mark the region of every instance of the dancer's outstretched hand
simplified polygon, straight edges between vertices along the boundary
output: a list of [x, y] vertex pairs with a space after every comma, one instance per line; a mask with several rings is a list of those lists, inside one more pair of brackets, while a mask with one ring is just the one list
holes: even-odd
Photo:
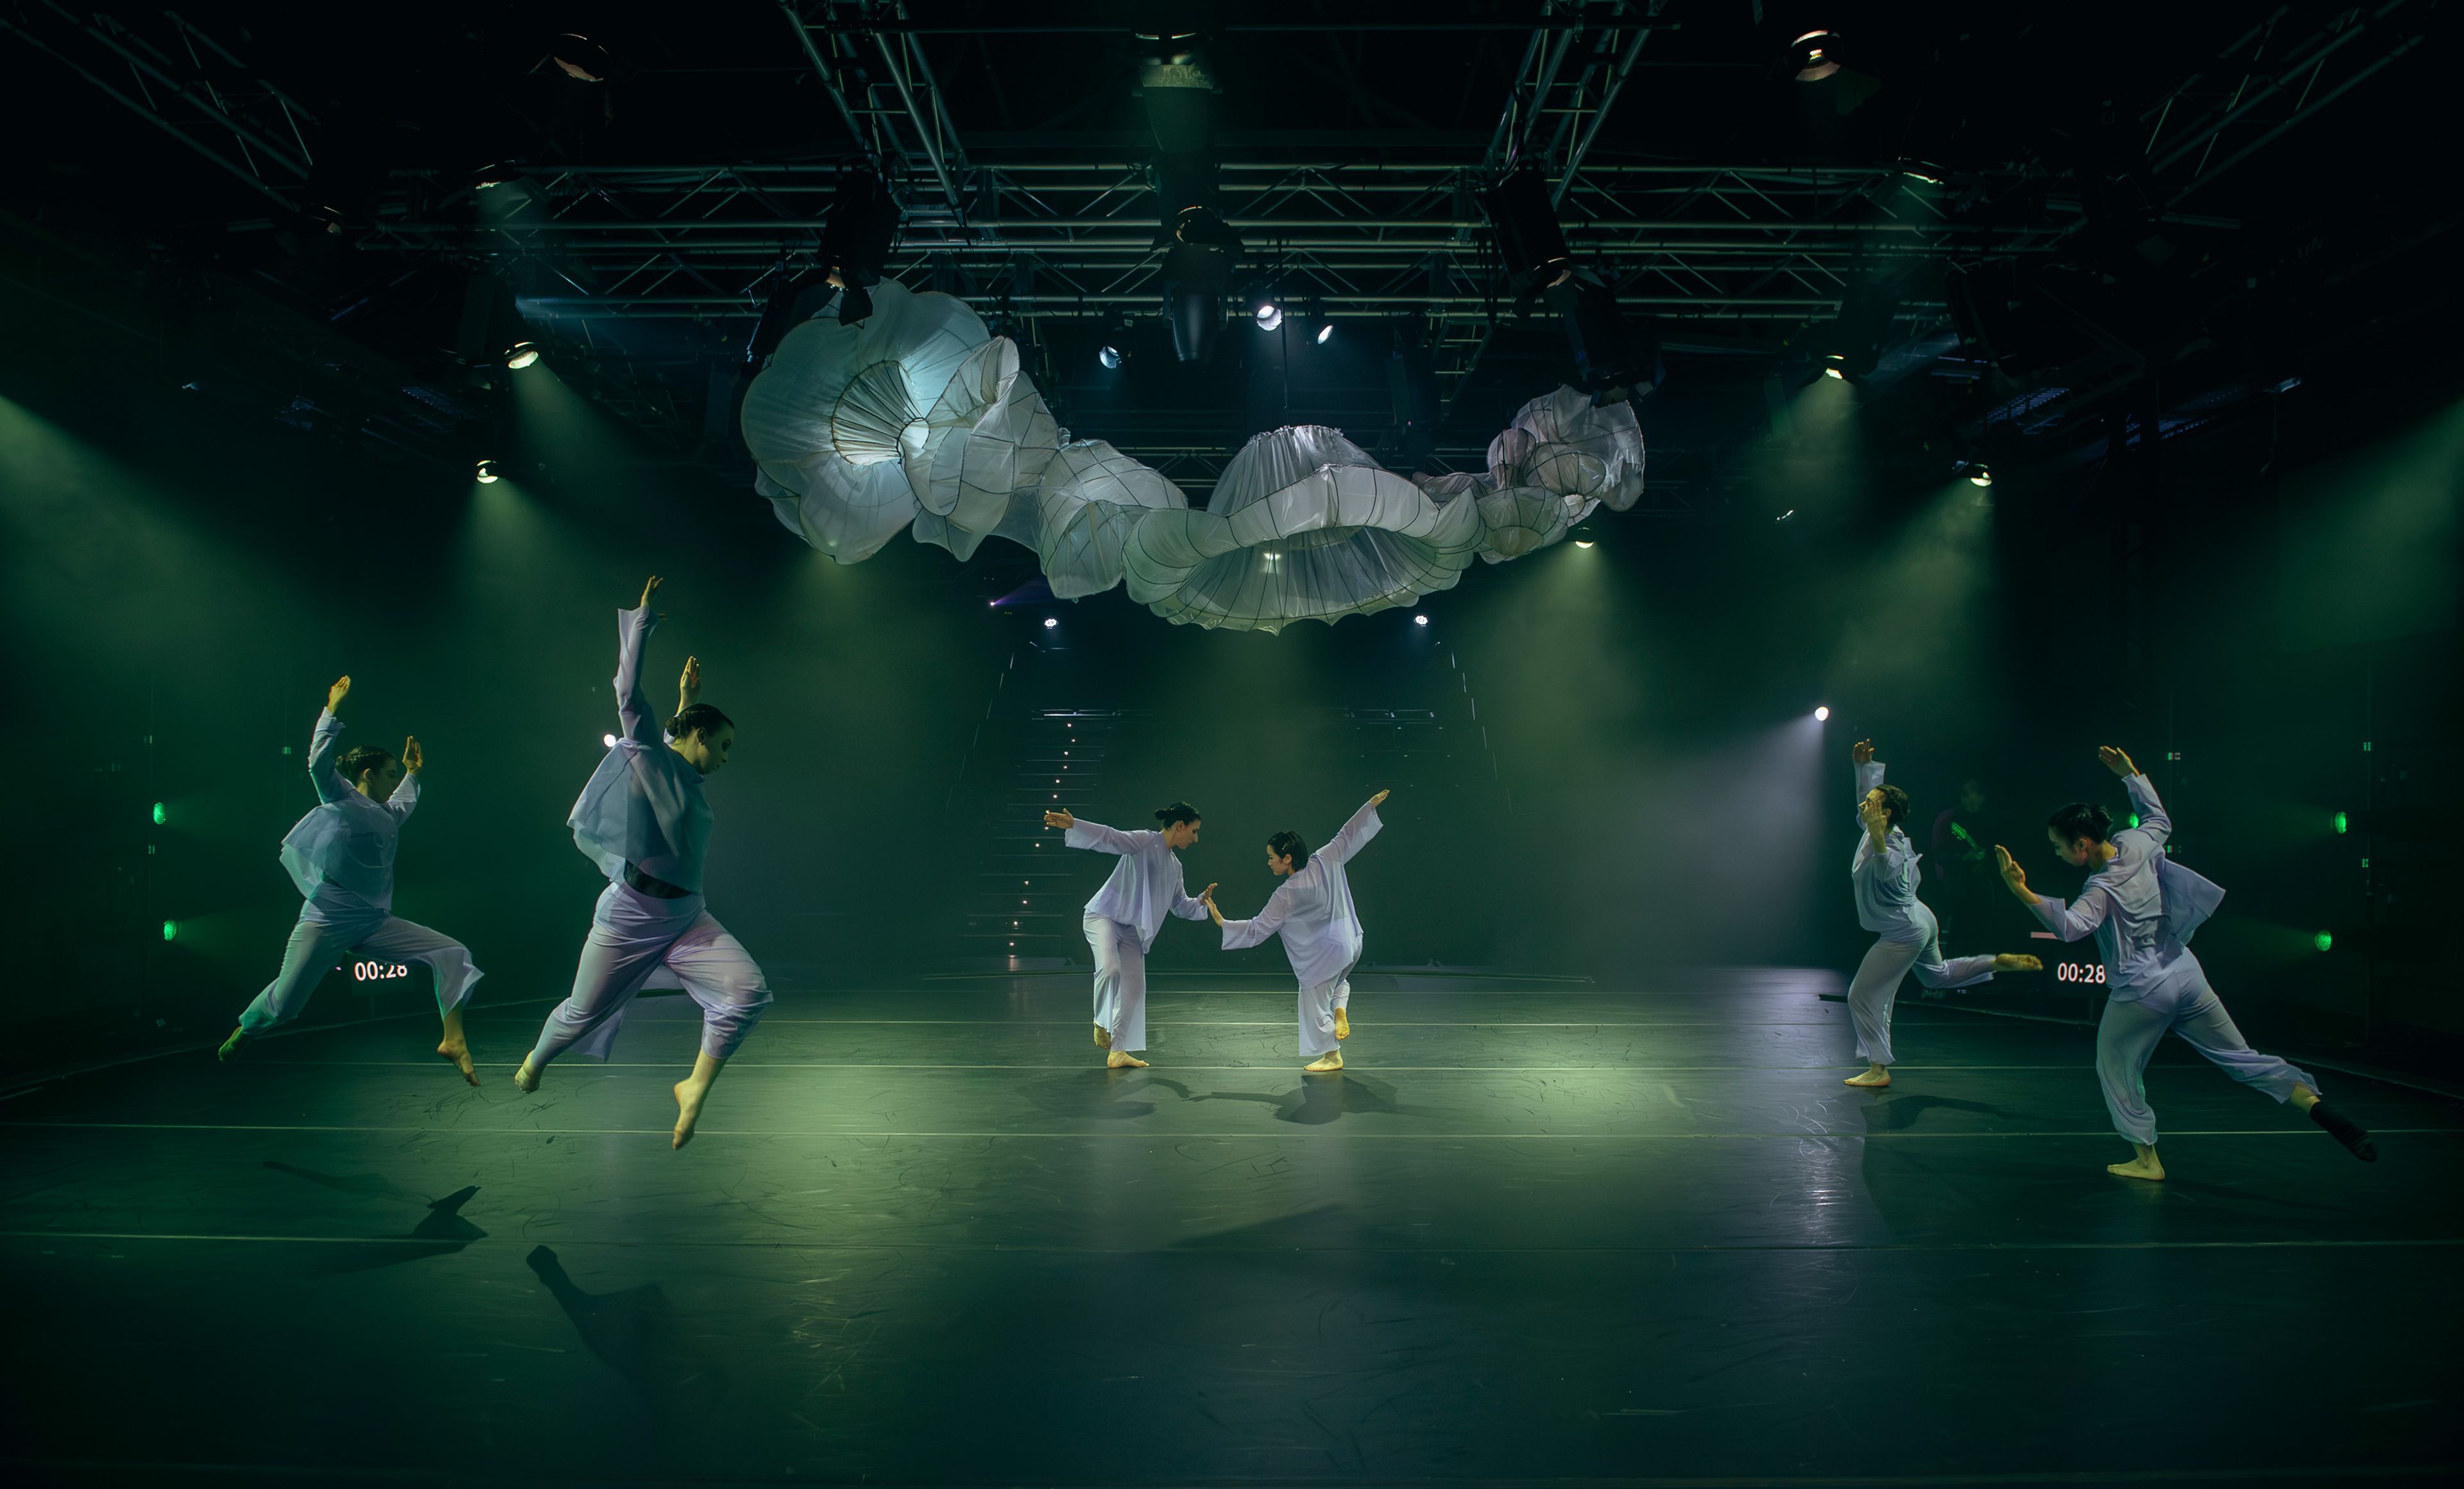
[[2043, 970], [2043, 964], [2040, 958], [2033, 954], [2015, 953], [2001, 953], [1993, 957], [1993, 970], [1997, 972], [2039, 972]]
[[2100, 760], [2118, 777], [2125, 777], [2138, 774], [2137, 768], [2125, 752], [2116, 747], [2101, 746], [2099, 750]]
[[1046, 811], [1044, 815], [1045, 826], [1067, 829], [1075, 826], [1074, 816], [1067, 810], [1060, 811]]
[[1200, 893], [1199, 897], [1204, 903], [1212, 904], [1212, 897], [1217, 885], [1211, 882]]
[[1378, 805], [1388, 799], [1390, 790], [1380, 790], [1370, 799], [1369, 804], [1374, 807]]
[[700, 670], [697, 656], [688, 656], [679, 679], [680, 704], [679, 712], [695, 702], [701, 684]]
[[1852, 758], [1857, 765], [1870, 763], [1875, 755], [1875, 748], [1870, 738], [1857, 742], [1852, 748]]
[[637, 608], [646, 608], [663, 582], [659, 576], [650, 576], [646, 582]]
[[406, 773], [416, 773], [424, 769], [424, 755], [420, 745], [415, 736], [407, 736], [402, 755], [402, 763]]
[[326, 708], [327, 712], [338, 714], [351, 689], [352, 681], [348, 674], [344, 674], [329, 687]]
[[2029, 887], [2024, 870], [2004, 846], [1995, 844], [1997, 869], [2006, 884], [2015, 891], [2025, 893]]

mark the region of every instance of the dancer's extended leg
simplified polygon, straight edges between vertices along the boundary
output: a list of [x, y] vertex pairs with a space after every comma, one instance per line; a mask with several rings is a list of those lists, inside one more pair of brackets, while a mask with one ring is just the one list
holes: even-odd
[[2108, 1000], [2099, 1024], [2097, 1070], [2108, 1110], [2117, 1131], [2135, 1146], [2138, 1154], [2130, 1163], [2108, 1165], [2106, 1171], [2120, 1176], [2161, 1182], [2166, 1173], [2156, 1152], [2157, 1133], [2154, 1115], [2144, 1091], [2144, 1070], [2155, 1047], [2173, 1021], [2170, 997], [2162, 995], [2145, 1001]]
[[1890, 1022], [1899, 983], [1925, 949], [1920, 943], [1879, 940], [1867, 953], [1850, 985], [1847, 996], [1851, 1017], [1858, 1038], [1858, 1055], [1870, 1062], [1867, 1072], [1846, 1079], [1849, 1085], [1873, 1088], [1887, 1087], [1892, 1082], [1887, 1068], [1893, 1062]]
[[2205, 987], [2176, 1018], [2173, 1028], [2192, 1048], [2241, 1083], [2254, 1086], [2280, 1103], [2291, 1102], [2364, 1161], [2376, 1161], [2375, 1145], [2367, 1130], [2322, 1101], [2314, 1076], [2277, 1057], [2251, 1050], [2213, 990]]
[[544, 1020], [538, 1042], [516, 1074], [516, 1084], [526, 1091], [535, 1089], [548, 1062], [579, 1043], [586, 1054], [604, 1059], [626, 1008], [652, 974], [662, 969], [667, 950], [694, 922], [665, 903], [612, 883], [602, 894], [580, 957], [571, 993]]
[[1348, 1017], [1348, 1002], [1350, 991], [1348, 977], [1339, 983], [1334, 999], [1333, 1016], [1334, 1035], [1338, 1040], [1347, 1040], [1351, 1031]]
[[712, 1085], [725, 1061], [734, 1054], [773, 998], [761, 970], [739, 941], [706, 911], [666, 953], [665, 962], [704, 1013], [701, 1047], [692, 1075], [672, 1088], [680, 1110], [671, 1145], [678, 1150], [690, 1142]]
[[462, 1011], [482, 973], [473, 962], [466, 946], [426, 926], [390, 916], [358, 944], [358, 950], [385, 960], [424, 963], [430, 971], [444, 1031], [437, 1053], [456, 1065], [470, 1084], [478, 1084], [462, 1024]]
[[1133, 1052], [1145, 1048], [1145, 983], [1143, 950], [1135, 931], [1107, 918], [1090, 916], [1083, 922], [1095, 959], [1094, 1014], [1096, 1026], [1109, 1037], [1101, 1041], [1110, 1049], [1106, 1064], [1113, 1069], [1145, 1065]]
[[362, 923], [331, 923], [301, 916], [291, 932], [279, 972], [241, 1014], [236, 1027], [218, 1051], [218, 1059], [228, 1061], [235, 1055], [243, 1042], [298, 1016], [325, 973], [333, 968], [368, 929]]

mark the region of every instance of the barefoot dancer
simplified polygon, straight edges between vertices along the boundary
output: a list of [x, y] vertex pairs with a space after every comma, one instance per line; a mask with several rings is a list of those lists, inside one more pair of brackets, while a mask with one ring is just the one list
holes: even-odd
[[1203, 897], [1207, 911], [1222, 931], [1224, 951], [1252, 947], [1279, 933], [1298, 982], [1298, 1053], [1309, 1062], [1304, 1070], [1328, 1073], [1344, 1067], [1337, 1041], [1349, 1029], [1340, 1010], [1349, 1002], [1348, 972], [1360, 956], [1363, 934], [1345, 874], [1346, 864], [1383, 827], [1376, 810], [1390, 793], [1382, 790], [1367, 801], [1325, 846], [1312, 854], [1295, 831], [1278, 832], [1267, 841], [1267, 862], [1270, 872], [1287, 879], [1254, 919], [1225, 920], [1209, 893]]
[[2365, 1128], [2319, 1099], [2314, 1077], [2282, 1060], [2250, 1050], [2186, 943], [2224, 896], [2222, 888], [2174, 863], [2161, 851], [2172, 826], [2151, 784], [2122, 750], [2101, 746], [2099, 758], [2123, 780], [2140, 818], [2137, 826], [2114, 834], [2107, 811], [2085, 803], [2068, 804], [2051, 816], [2047, 835], [2064, 863], [2093, 870], [2074, 903], [2035, 895], [2008, 849], [1996, 844], [1997, 865], [2011, 891], [2066, 943], [2094, 935], [2107, 972], [2109, 996], [2098, 1032], [2098, 1073], [2115, 1128], [2137, 1148], [2133, 1161], [2106, 1166], [2109, 1173], [2159, 1182], [2167, 1176], [2157, 1153], [2155, 1117], [2145, 1099], [2142, 1074], [2158, 1041], [2170, 1030], [2241, 1083], [2252, 1084], [2281, 1103], [2289, 1099], [2363, 1161], [2376, 1161], [2375, 1146]]
[[679, 1109], [671, 1146], [679, 1150], [691, 1140], [712, 1084], [772, 999], [761, 972], [741, 944], [707, 911], [700, 887], [713, 816], [703, 795], [703, 781], [729, 762], [734, 724], [717, 708], [696, 702], [700, 679], [697, 658], [688, 658], [680, 680], [679, 709], [663, 733], [653, 721], [640, 681], [644, 646], [660, 617], [649, 608], [662, 580], [648, 580], [638, 607], [619, 615], [620, 657], [614, 685], [623, 733], [585, 786], [568, 820], [578, 846], [605, 871], [611, 883], [599, 898], [569, 997], [547, 1017], [537, 1046], [515, 1077], [523, 1091], [535, 1090], [546, 1065], [570, 1046], [605, 1061], [629, 1001], [647, 985], [681, 986], [704, 1011], [701, 1048], [692, 1074], [672, 1088]]
[[422, 961], [431, 969], [444, 1032], [437, 1052], [477, 1085], [463, 1028], [462, 1009], [481, 974], [464, 946], [434, 931], [390, 914], [399, 829], [416, 805], [424, 756], [416, 738], [407, 738], [399, 760], [378, 746], [362, 745], [336, 755], [343, 724], [338, 715], [352, 687], [347, 674], [330, 686], [325, 709], [317, 722], [307, 763], [320, 804], [301, 819], [283, 841], [280, 859], [305, 899], [278, 974], [246, 1009], [217, 1057], [230, 1061], [247, 1040], [298, 1015], [325, 972], [354, 951], [389, 961]]
[[1851, 864], [1860, 926], [1881, 937], [1860, 964], [1847, 994], [1851, 1016], [1858, 1035], [1858, 1054], [1868, 1061], [1868, 1070], [1844, 1082], [1853, 1087], [1882, 1088], [1892, 1084], [1891, 1018], [1899, 984], [1910, 970], [1927, 988], [1960, 988], [1990, 980], [1995, 972], [2041, 971], [2041, 959], [2026, 954], [1975, 955], [1946, 960], [1941, 952], [1939, 927], [1932, 911], [1915, 896], [1918, 858], [1901, 826], [1908, 809], [1908, 797], [1899, 788], [1882, 784], [1885, 766], [1875, 758], [1870, 739], [1853, 746], [1859, 798], [1858, 816], [1864, 830]]
[[1208, 918], [1204, 903], [1186, 895], [1177, 851], [1194, 844], [1202, 822], [1197, 809], [1185, 802], [1176, 802], [1154, 813], [1161, 830], [1125, 832], [1078, 820], [1068, 811], [1045, 811], [1045, 825], [1066, 829], [1065, 845], [1120, 855], [1120, 862], [1104, 886], [1085, 908], [1083, 927], [1094, 954], [1093, 1041], [1108, 1052], [1109, 1068], [1144, 1067], [1133, 1052], [1145, 1049], [1145, 958], [1167, 913], [1193, 921]]

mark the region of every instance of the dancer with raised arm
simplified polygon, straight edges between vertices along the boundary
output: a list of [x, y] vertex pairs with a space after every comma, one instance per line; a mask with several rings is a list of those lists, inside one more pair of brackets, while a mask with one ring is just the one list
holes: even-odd
[[2319, 1098], [2315, 1077], [2280, 1059], [2251, 1050], [2187, 945], [2224, 896], [2223, 889], [2172, 861], [2162, 849], [2172, 828], [2151, 783], [2123, 751], [2107, 745], [2099, 750], [2101, 761], [2122, 778], [2138, 816], [2134, 826], [2114, 833], [2109, 812], [2084, 802], [2069, 804], [2053, 813], [2046, 831], [2056, 853], [2068, 865], [2092, 870], [2076, 901], [2035, 895], [2007, 846], [1996, 845], [1997, 867], [2010, 890], [2065, 943], [2094, 935], [2106, 970], [2109, 995], [2098, 1033], [2098, 1073], [2115, 1128], [2137, 1150], [2131, 1162], [2108, 1165], [2106, 1171], [2135, 1180], [2163, 1181], [2154, 1115], [2145, 1099], [2143, 1072], [2163, 1035], [2172, 1031], [2234, 1079], [2300, 1108], [2361, 1160], [2376, 1161], [2375, 1144], [2366, 1129]]
[[1844, 1080], [1851, 1086], [1879, 1089], [1892, 1085], [1892, 1014], [1899, 985], [1911, 970], [1924, 986], [1942, 989], [1966, 987], [1989, 980], [1996, 972], [2041, 971], [2042, 961], [2034, 955], [2012, 953], [1944, 958], [1937, 918], [1916, 895], [1919, 857], [1902, 827], [1910, 805], [1903, 789], [1882, 783], [1886, 766], [1876, 758], [1871, 740], [1853, 746], [1861, 833], [1851, 865], [1860, 927], [1879, 935], [1852, 980], [1847, 999], [1858, 1040], [1858, 1055], [1868, 1062], [1867, 1071]]
[[1068, 810], [1045, 812], [1045, 825], [1066, 829], [1065, 845], [1119, 855], [1120, 862], [1098, 893], [1085, 907], [1083, 928], [1094, 954], [1093, 1042], [1107, 1051], [1108, 1068], [1134, 1068], [1148, 1064], [1133, 1054], [1146, 1048], [1144, 959], [1167, 914], [1193, 921], [1208, 918], [1203, 897], [1216, 887], [1211, 883], [1198, 899], [1186, 895], [1178, 851], [1194, 844], [1202, 822], [1198, 810], [1184, 801], [1177, 801], [1155, 812], [1160, 829], [1126, 832], [1076, 819]]
[[1269, 838], [1266, 850], [1269, 872], [1286, 879], [1255, 918], [1227, 921], [1209, 893], [1203, 897], [1207, 911], [1221, 930], [1226, 952], [1253, 946], [1280, 934], [1298, 983], [1298, 1053], [1306, 1060], [1305, 1072], [1333, 1072], [1344, 1068], [1338, 1041], [1348, 1034], [1348, 974], [1360, 956], [1364, 937], [1345, 874], [1348, 863], [1383, 826], [1376, 810], [1390, 793], [1382, 789], [1370, 799], [1322, 848], [1312, 853], [1295, 831], [1284, 830]]
[[693, 1074], [672, 1087], [678, 1108], [671, 1148], [690, 1143], [715, 1079], [772, 1000], [762, 973], [744, 948], [707, 910], [701, 886], [713, 820], [703, 782], [728, 763], [735, 736], [733, 722], [715, 707], [697, 701], [701, 676], [697, 657], [688, 657], [680, 679], [678, 710], [663, 732], [654, 721], [640, 681], [645, 645], [660, 618], [649, 606], [663, 580], [654, 576], [647, 580], [637, 608], [619, 612], [619, 663], [614, 684], [622, 733], [590, 778], [568, 819], [577, 846], [608, 875], [579, 961], [572, 992], [545, 1019], [538, 1043], [514, 1079], [523, 1091], [535, 1091], [547, 1065], [569, 1047], [605, 1061], [630, 1001], [645, 986], [680, 986], [702, 1008], [704, 1027]]
[[279, 858], [305, 900], [276, 976], [252, 1001], [217, 1055], [230, 1062], [246, 1041], [299, 1015], [322, 975], [354, 952], [389, 962], [420, 962], [429, 967], [444, 1029], [436, 1053], [455, 1065], [471, 1084], [478, 1084], [464, 1032], [463, 1008], [480, 976], [465, 946], [439, 932], [390, 914], [399, 830], [418, 802], [424, 755], [416, 737], [407, 737], [400, 758], [373, 744], [339, 751], [343, 725], [340, 715], [353, 685], [346, 674], [333, 683], [312, 736], [307, 767], [320, 803], [299, 821], [282, 842]]

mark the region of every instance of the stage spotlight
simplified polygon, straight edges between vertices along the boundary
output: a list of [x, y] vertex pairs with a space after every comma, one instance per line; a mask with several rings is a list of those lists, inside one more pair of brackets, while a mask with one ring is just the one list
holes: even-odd
[[1840, 70], [1840, 65], [1832, 55], [1841, 39], [1837, 33], [1825, 30], [1815, 30], [1800, 35], [1792, 42], [1791, 49], [1795, 67], [1795, 79], [1800, 82], [1816, 82], [1832, 77]]
[[1827, 722], [1831, 712], [1827, 706], [1818, 706], [1814, 712], [1815, 719], [1818, 722]]
[[1057, 618], [1051, 617], [1045, 617], [1043, 622], [1044, 627], [1048, 629], [1057, 627], [1058, 624]]
[[478, 462], [474, 473], [474, 479], [481, 484], [492, 484], [500, 478], [494, 459], [483, 459]]
[[1573, 545], [1580, 549], [1591, 549], [1594, 545], [1594, 540], [1590, 538], [1576, 538]]
[[1315, 338], [1316, 343], [1322, 345], [1328, 342], [1334, 329], [1331, 321], [1328, 320], [1321, 327]]
[[2333, 937], [2330, 931], [2321, 931], [2316, 933], [2312, 939], [2314, 947], [2321, 952], [2328, 952], [2333, 946]]
[[538, 347], [528, 340], [516, 342], [509, 350], [506, 360], [506, 367], [517, 370], [530, 366], [539, 361], [539, 355]]
[[1100, 346], [1097, 357], [1100, 365], [1109, 370], [1119, 370], [1125, 360], [1125, 355], [1121, 349], [1108, 341]]
[[1994, 483], [1989, 468], [1980, 462], [1969, 467], [1968, 478], [1971, 484], [1980, 487], [1990, 487]]
[[[151, 814], [152, 821], [157, 825], [165, 825], [167, 821], [166, 803], [159, 801], [153, 804]], [[2339, 814], [2339, 832], [2343, 830], [2341, 822], [2341, 814]]]
[[1783, 523], [1793, 518], [1795, 514], [1794, 509], [1789, 509], [1776, 516], [1775, 521]]
[[1270, 297], [1262, 299], [1256, 304], [1253, 314], [1257, 323], [1262, 330], [1272, 332], [1279, 329], [1283, 322], [1284, 317], [1281, 306]]
[[165, 919], [162, 924], [162, 937], [164, 941], [170, 942], [176, 939], [178, 925], [177, 921]]
[[1419, 614], [1414, 617], [1415, 625], [1425, 626], [1429, 624], [1427, 616], [1423, 614]]
[[[2333, 831], [2338, 835], [2347, 834], [2349, 825], [2348, 815], [2343, 811], [2337, 811], [2332, 816], [2331, 820]], [[157, 821], [161, 821], [159, 804]]]
[[1823, 376], [1833, 379], [1845, 381], [1846, 377], [1845, 373], [1839, 366], [1825, 366], [1823, 370]]
[[603, 747], [611, 749], [617, 744], [617, 736], [611, 733], [603, 734]]
[[839, 316], [841, 325], [854, 324], [868, 318], [874, 308], [867, 287], [881, 282], [900, 220], [900, 210], [884, 179], [870, 171], [855, 170], [841, 175], [815, 255], [830, 279], [842, 288]]

